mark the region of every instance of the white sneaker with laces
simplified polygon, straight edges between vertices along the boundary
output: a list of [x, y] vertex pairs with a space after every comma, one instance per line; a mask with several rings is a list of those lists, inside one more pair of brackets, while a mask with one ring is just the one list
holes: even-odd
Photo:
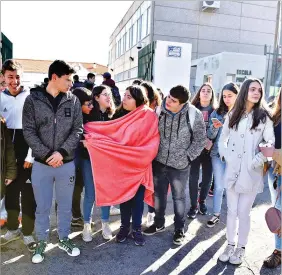
[[90, 223], [85, 223], [84, 226], [84, 228], [82, 232], [82, 237], [83, 241], [87, 242], [91, 242], [92, 240], [92, 231]]
[[155, 213], [152, 213], [148, 212], [147, 217], [146, 226], [149, 227], [153, 225], [154, 221]]
[[19, 239], [21, 235], [20, 236], [20, 231], [19, 229], [17, 230], [12, 230], [14, 231], [9, 230], [5, 233], [7, 234], [1, 236], [0, 246], [3, 246], [15, 240]]
[[105, 240], [109, 240], [113, 238], [111, 229], [108, 222], [102, 222], [102, 235]]
[[219, 260], [223, 262], [228, 262], [230, 258], [234, 253], [235, 250], [235, 246], [233, 246], [229, 244], [228, 244], [223, 253], [219, 256]]
[[34, 252], [36, 248], [36, 243], [32, 235], [28, 236], [23, 236], [23, 241], [24, 243], [27, 247], [30, 252]]
[[113, 216], [120, 215], [120, 209], [116, 207], [112, 206], [111, 205], [110, 212], [110, 216]]
[[229, 261], [231, 264], [238, 265], [242, 264], [244, 256], [245, 256], [245, 249], [240, 247], [241, 248], [236, 248], [236, 249], [233, 255], [230, 257]]

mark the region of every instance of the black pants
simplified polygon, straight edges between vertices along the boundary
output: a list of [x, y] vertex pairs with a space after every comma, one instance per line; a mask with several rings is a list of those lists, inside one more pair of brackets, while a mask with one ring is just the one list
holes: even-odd
[[206, 199], [211, 185], [212, 177], [212, 164], [210, 155], [206, 153], [205, 154], [205, 150], [200, 156], [193, 161], [192, 161], [191, 165], [189, 183], [189, 191], [190, 195], [191, 207], [195, 208], [197, 207], [198, 195], [198, 186], [200, 167], [202, 164], [202, 181], [199, 200], [200, 202], [204, 202]]
[[21, 197], [22, 215], [22, 232], [24, 236], [31, 235], [34, 229], [35, 216], [36, 204], [34, 197], [33, 190], [31, 183], [26, 183], [26, 181], [31, 179], [31, 169], [23, 169], [24, 160], [18, 161], [17, 166], [18, 172], [17, 177], [11, 184], [6, 187], [5, 203], [5, 207], [7, 212], [7, 226], [8, 230], [17, 230], [19, 226], [19, 222], [18, 218], [20, 213], [20, 199]]
[[82, 218], [81, 207], [81, 193], [82, 195], [84, 185], [83, 184], [82, 174], [80, 169], [77, 169], [76, 172], [76, 179], [73, 193], [72, 208], [72, 214], [73, 218], [77, 219], [78, 218]]

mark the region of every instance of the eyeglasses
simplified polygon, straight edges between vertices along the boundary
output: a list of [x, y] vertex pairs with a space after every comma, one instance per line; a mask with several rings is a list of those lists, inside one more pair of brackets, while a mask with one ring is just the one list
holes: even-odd
[[93, 102], [91, 101], [87, 102], [86, 104], [86, 102], [82, 105], [89, 107], [93, 106]]

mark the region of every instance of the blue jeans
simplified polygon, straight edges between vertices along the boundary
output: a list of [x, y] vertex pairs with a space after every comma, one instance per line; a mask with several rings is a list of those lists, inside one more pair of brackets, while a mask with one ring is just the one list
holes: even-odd
[[221, 211], [222, 201], [224, 189], [224, 174], [226, 165], [224, 161], [223, 163], [220, 158], [216, 156], [213, 156], [212, 159], [212, 163], [214, 179], [214, 188], [213, 207], [213, 213], [217, 215], [219, 215]]
[[175, 230], [181, 230], [184, 228], [185, 220], [185, 190], [188, 179], [189, 173], [188, 166], [184, 169], [176, 169], [162, 164], [156, 161], [153, 161], [153, 175], [155, 194], [155, 216], [154, 220], [157, 227], [159, 228], [165, 226], [165, 213], [167, 202], [168, 188], [170, 184], [171, 188], [174, 208], [174, 222]]
[[[280, 210], [281, 210], [281, 195], [282, 195], [281, 193], [276, 203], [277, 194], [279, 194], [276, 192], [281, 192], [281, 176], [278, 176], [277, 186], [276, 190], [274, 189], [273, 184], [275, 177], [275, 176], [273, 173], [274, 168], [270, 168], [268, 172], [268, 177], [269, 189], [270, 189], [272, 205], [274, 205], [274, 207]], [[276, 234], [275, 235], [275, 247], [276, 249], [281, 251], [281, 237]]]
[[[95, 199], [95, 191], [93, 177], [91, 163], [89, 159], [82, 159], [81, 162], [81, 166], [83, 179], [85, 190], [84, 202], [83, 206], [84, 220], [85, 223], [90, 223], [92, 215], [93, 207]], [[109, 220], [110, 210], [110, 206], [105, 206], [101, 207], [101, 221], [104, 222], [108, 222]]]
[[144, 201], [145, 187], [141, 184], [137, 192], [134, 197], [130, 200], [121, 204], [120, 203], [121, 219], [121, 225], [129, 229], [130, 225], [130, 219], [132, 215], [132, 229], [134, 230], [141, 229], [143, 211], [144, 209], [144, 204], [143, 199]]

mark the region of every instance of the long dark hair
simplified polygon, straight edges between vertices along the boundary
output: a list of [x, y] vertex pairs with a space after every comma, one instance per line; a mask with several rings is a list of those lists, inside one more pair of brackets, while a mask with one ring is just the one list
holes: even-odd
[[106, 111], [109, 117], [112, 117], [115, 112], [115, 104], [114, 104], [111, 90], [108, 86], [104, 85], [99, 85], [101, 86], [96, 86], [94, 87], [92, 92], [93, 108], [91, 112], [94, 117], [99, 117], [100, 115], [100, 106], [95, 97], [100, 97], [101, 93], [105, 90], [110, 94], [111, 105]]
[[227, 84], [222, 88], [221, 96], [220, 94], [219, 106], [216, 111], [217, 113], [217, 114], [221, 115], [228, 112], [228, 108], [224, 102], [223, 97], [223, 91], [226, 90], [230, 91], [237, 95], [238, 95], [239, 91], [239, 87], [235, 84], [231, 82]]
[[260, 84], [261, 88], [261, 96], [259, 102], [254, 104], [253, 109], [253, 123], [251, 129], [251, 130], [256, 128], [259, 124], [261, 122], [265, 123], [266, 121], [266, 117], [270, 116], [266, 107], [266, 104], [264, 98], [264, 91], [263, 86], [260, 80], [255, 78], [252, 78], [245, 80], [242, 85], [234, 106], [230, 115], [229, 128], [235, 128], [236, 131], [242, 117], [246, 111], [246, 103], [248, 98], [249, 88], [251, 84], [251, 83], [256, 82]]
[[281, 121], [281, 88], [280, 88], [276, 101], [275, 107], [273, 115], [273, 120], [274, 126], [278, 125]]
[[217, 108], [217, 101], [216, 97], [215, 92], [211, 84], [209, 83], [204, 83], [199, 89], [198, 91], [192, 100], [191, 104], [195, 106], [195, 107], [199, 107], [200, 105], [200, 95], [201, 91], [204, 86], [208, 86], [211, 90], [212, 92], [212, 96], [210, 104], [214, 110]]
[[148, 93], [147, 98], [148, 96], [149, 103], [150, 105], [154, 103], [154, 101], [156, 102], [156, 106], [160, 106], [162, 101], [161, 98], [160, 94], [155, 86], [152, 82], [144, 81], [140, 84], [140, 85], [146, 89]]

